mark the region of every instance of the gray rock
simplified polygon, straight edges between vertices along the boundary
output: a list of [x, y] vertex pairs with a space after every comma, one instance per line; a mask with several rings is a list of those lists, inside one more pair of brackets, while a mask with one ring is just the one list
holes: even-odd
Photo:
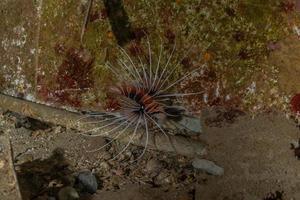
[[60, 190], [58, 194], [58, 196], [59, 200], [72, 200], [79, 199], [79, 195], [75, 189], [72, 187], [69, 186], [65, 187], [61, 189]]
[[188, 115], [181, 115], [180, 118], [176, 119], [168, 119], [161, 122], [163, 127], [167, 129], [169, 129], [175, 132], [175, 134], [178, 133], [186, 135], [197, 135], [202, 133], [203, 132], [201, 120], [200, 118], [195, 117]]
[[79, 189], [83, 192], [87, 192], [91, 194], [95, 193], [97, 191], [98, 187], [97, 179], [96, 178], [92, 172], [87, 170], [88, 171], [83, 171], [79, 173], [77, 177], [77, 181]]
[[206, 172], [213, 175], [217, 175], [220, 176], [224, 174], [224, 169], [221, 167], [216, 165], [214, 162], [203, 159], [195, 158], [192, 162], [192, 166], [196, 169], [198, 169]]
[[177, 122], [177, 123], [183, 127], [184, 127], [184, 129], [191, 131], [195, 133], [201, 133], [203, 132], [200, 118], [198, 118], [191, 116], [186, 116], [188, 115], [184, 116], [183, 116], [181, 120]]

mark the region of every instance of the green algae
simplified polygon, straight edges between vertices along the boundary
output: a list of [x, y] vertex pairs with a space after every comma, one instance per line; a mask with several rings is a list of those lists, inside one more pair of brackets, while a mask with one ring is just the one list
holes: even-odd
[[[161, 1], [151, 0], [129, 1], [123, 0], [123, 4], [125, 11], [128, 16], [128, 21], [133, 35], [140, 35], [142, 30], [147, 34], [138, 39], [133, 37], [132, 41], [128, 41], [123, 47], [128, 53], [135, 44], [143, 50], [143, 56], [147, 56], [148, 38], [156, 58], [163, 44], [162, 63], [166, 63], [171, 54], [174, 43], [176, 43], [176, 48], [167, 71], [174, 71], [173, 75], [169, 77], [169, 82], [175, 81], [185, 73], [197, 67], [202, 67], [204, 71], [213, 71], [215, 78], [193, 80], [199, 88], [210, 94], [216, 89], [217, 84], [221, 84], [221, 93], [223, 97], [237, 95], [244, 99], [244, 105], [254, 105], [258, 100], [257, 93], [249, 93], [248, 90], [253, 81], [256, 81], [262, 92], [276, 86], [276, 68], [265, 61], [269, 53], [268, 44], [278, 41], [290, 33], [286, 17], [287, 13], [282, 10], [282, 0], [219, 0], [215, 1], [193, 0], [171, 0]], [[38, 72], [27, 64], [28, 72], [31, 80], [35, 76], [33, 72], [42, 74], [42, 83], [44, 87], [55, 89], [56, 84], [55, 77], [65, 57], [65, 52], [55, 52], [56, 45], [61, 45], [66, 49], [73, 48], [83, 48], [89, 51], [94, 58], [93, 71], [92, 75], [95, 82], [94, 88], [89, 92], [82, 94], [82, 98], [85, 103], [99, 99], [104, 100], [106, 96], [105, 92], [108, 86], [116, 80], [105, 66], [106, 62], [116, 63], [117, 59], [123, 58], [119, 51], [116, 38], [113, 36], [117, 34], [112, 30], [108, 16], [101, 17], [88, 23], [82, 43], [80, 43], [80, 35], [87, 4], [82, 1], [68, 0], [64, 1], [54, 0], [44, 0], [41, 8], [40, 27], [38, 46], [39, 57]], [[105, 5], [100, 1], [95, 1], [91, 13], [105, 12]], [[21, 23], [21, 19], [17, 17], [9, 20], [14, 24]], [[260, 77], [269, 74], [269, 80], [261, 81]], [[39, 1], [33, 1], [34, 6], [39, 6]], [[202, 97], [194, 100], [202, 101]], [[292, 17], [299, 19], [298, 15]], [[211, 97], [213, 102], [215, 97]], [[138, 60], [137, 56], [133, 59]]]
[[[146, 27], [150, 34], [161, 36], [169, 29], [173, 30], [178, 43], [177, 52], [178, 57], [183, 56], [191, 47], [195, 48], [198, 53], [190, 54], [189, 58], [195, 62], [194, 66], [200, 66], [203, 60], [201, 57], [205, 52], [209, 52], [213, 54], [213, 60], [207, 64], [217, 72], [218, 81], [223, 83], [224, 96], [226, 95], [239, 94], [246, 105], [254, 104], [259, 97], [258, 93], [254, 93], [248, 92], [249, 88], [253, 81], [262, 83], [257, 83], [260, 87], [258, 92], [264, 92], [271, 88], [276, 86], [276, 68], [266, 63], [266, 59], [269, 53], [268, 44], [274, 42], [278, 41], [288, 35], [290, 31], [281, 4], [283, 2], [278, 0], [274, 1], [247, 0], [239, 1], [234, 0], [204, 1], [166, 1], [162, 2], [152, 1], [141, 1], [138, 3], [128, 3], [126, 7], [134, 26]], [[270, 79], [263, 82], [258, 78], [262, 76], [262, 73], [268, 74]], [[166, 38], [164, 38], [166, 44]]]
[[[168, 47], [163, 49], [164, 53], [164, 60], [161, 62], [166, 62], [166, 59], [171, 53], [172, 46], [165, 34], [170, 30], [174, 33], [176, 42], [176, 50], [171, 61], [168, 71], [171, 71], [173, 67], [185, 57], [188, 57], [193, 63], [192, 67], [200, 66], [204, 63], [203, 56], [205, 52], [209, 52], [213, 55], [213, 60], [208, 63], [209, 68], [214, 68], [221, 82], [226, 82], [224, 89], [228, 94], [237, 93], [246, 90], [261, 71], [271, 71], [272, 66], [265, 65], [265, 59], [268, 54], [267, 43], [277, 41], [286, 34], [284, 27], [286, 27], [285, 22], [280, 12], [280, 1], [266, 1], [262, 2], [257, 0], [231, 1], [226, 0], [209, 2], [205, 1], [163, 1], [159, 2], [152, 0], [135, 2], [124, 1], [124, 6], [128, 15], [132, 28], [142, 28], [146, 30], [151, 42], [151, 47], [154, 53], [158, 54], [160, 45], [162, 44]], [[115, 40], [108, 37], [108, 33], [111, 28], [106, 20], [94, 21], [88, 25], [83, 45], [95, 55], [95, 75], [98, 85], [104, 86], [109, 81], [107, 72], [103, 68], [104, 64], [107, 60], [111, 62], [123, 56], [118, 53], [117, 45], [113, 43]], [[171, 82], [179, 78], [183, 73], [190, 69], [183, 69], [180, 63], [178, 68], [174, 70], [174, 75], [169, 77]], [[148, 48], [146, 38], [143, 37], [141, 45], [144, 50]], [[104, 5], [96, 4], [97, 9], [103, 9]], [[186, 54], [192, 47], [193, 53]], [[130, 43], [124, 48], [130, 48]], [[244, 98], [248, 98], [247, 93]]]

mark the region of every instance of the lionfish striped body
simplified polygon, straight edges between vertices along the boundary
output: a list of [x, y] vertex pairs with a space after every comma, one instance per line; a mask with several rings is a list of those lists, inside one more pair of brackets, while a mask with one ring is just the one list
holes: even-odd
[[[153, 95], [157, 92], [152, 91], [148, 88], [146, 88], [132, 84], [130, 85], [125, 83], [111, 91], [116, 94], [119, 100], [117, 100], [118, 104], [118, 109], [115, 110], [125, 116], [130, 120], [132, 116], [134, 121], [140, 116], [145, 116], [145, 118], [150, 118], [150, 121], [155, 120], [160, 121], [166, 118], [165, 114], [164, 105]], [[141, 124], [145, 125], [145, 123], [142, 119]]]
[[126, 85], [121, 88], [120, 87], [120, 91], [121, 95], [125, 96], [129, 98], [137, 103], [137, 106], [140, 106], [140, 109], [138, 111], [142, 112], [146, 112], [150, 114], [159, 113], [159, 112], [163, 112], [163, 108], [155, 99], [152, 95], [153, 95], [153, 92], [149, 91], [147, 91], [147, 89], [135, 87], [135, 86]]

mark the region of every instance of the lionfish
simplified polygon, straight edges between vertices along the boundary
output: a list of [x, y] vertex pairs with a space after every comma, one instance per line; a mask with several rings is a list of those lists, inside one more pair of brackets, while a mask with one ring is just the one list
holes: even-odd
[[197, 68], [185, 74], [172, 82], [169, 81], [182, 61], [177, 62], [174, 67], [170, 70], [171, 61], [176, 46], [176, 42], [173, 47], [170, 55], [163, 65], [162, 58], [162, 45], [160, 45], [160, 50], [159, 55], [154, 56], [147, 36], [147, 58], [143, 60], [141, 57], [135, 58], [129, 56], [125, 49], [119, 47], [120, 56], [117, 62], [117, 67], [107, 62], [106, 66], [115, 76], [118, 79], [119, 83], [111, 87], [109, 93], [113, 94], [115, 102], [114, 108], [104, 112], [87, 112], [88, 116], [104, 118], [101, 122], [109, 122], [103, 126], [84, 132], [87, 135], [95, 136], [87, 133], [95, 132], [105, 127], [113, 127], [108, 132], [120, 131], [112, 140], [103, 146], [92, 151], [93, 152], [100, 150], [114, 141], [123, 133], [130, 128], [133, 130], [130, 140], [127, 144], [113, 159], [123, 153], [128, 147], [137, 133], [138, 129], [143, 128], [146, 135], [146, 140], [144, 149], [139, 158], [143, 156], [147, 148], [149, 135], [152, 129], [157, 129], [167, 136], [173, 132], [200, 133], [202, 128], [199, 119], [189, 114], [187, 110], [180, 103], [176, 98], [191, 95], [203, 94], [202, 92], [190, 93], [180, 93], [172, 92], [178, 84], [189, 77], [201, 68]]

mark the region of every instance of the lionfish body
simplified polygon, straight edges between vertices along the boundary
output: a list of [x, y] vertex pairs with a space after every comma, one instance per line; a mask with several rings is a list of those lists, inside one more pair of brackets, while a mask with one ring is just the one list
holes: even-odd
[[158, 113], [163, 111], [163, 107], [156, 101], [155, 97], [152, 96], [153, 94], [154, 93], [146, 89], [137, 87], [136, 86], [126, 85], [121, 88], [120, 89], [120, 94], [126, 97], [127, 97], [136, 103], [139, 107], [138, 111], [143, 113], [144, 112], [151, 114]]
[[[143, 86], [135, 84], [127, 84], [125, 83], [120, 86], [113, 89], [112, 93], [116, 94], [118, 99], [118, 109], [115, 110], [130, 119], [131, 116], [134, 120], [139, 117], [145, 116], [146, 118], [150, 118], [158, 122], [159, 123], [167, 117], [165, 111], [164, 106], [159, 99], [153, 95], [157, 92], [149, 89], [151, 88], [144, 88]], [[140, 122], [145, 125], [144, 121]]]

